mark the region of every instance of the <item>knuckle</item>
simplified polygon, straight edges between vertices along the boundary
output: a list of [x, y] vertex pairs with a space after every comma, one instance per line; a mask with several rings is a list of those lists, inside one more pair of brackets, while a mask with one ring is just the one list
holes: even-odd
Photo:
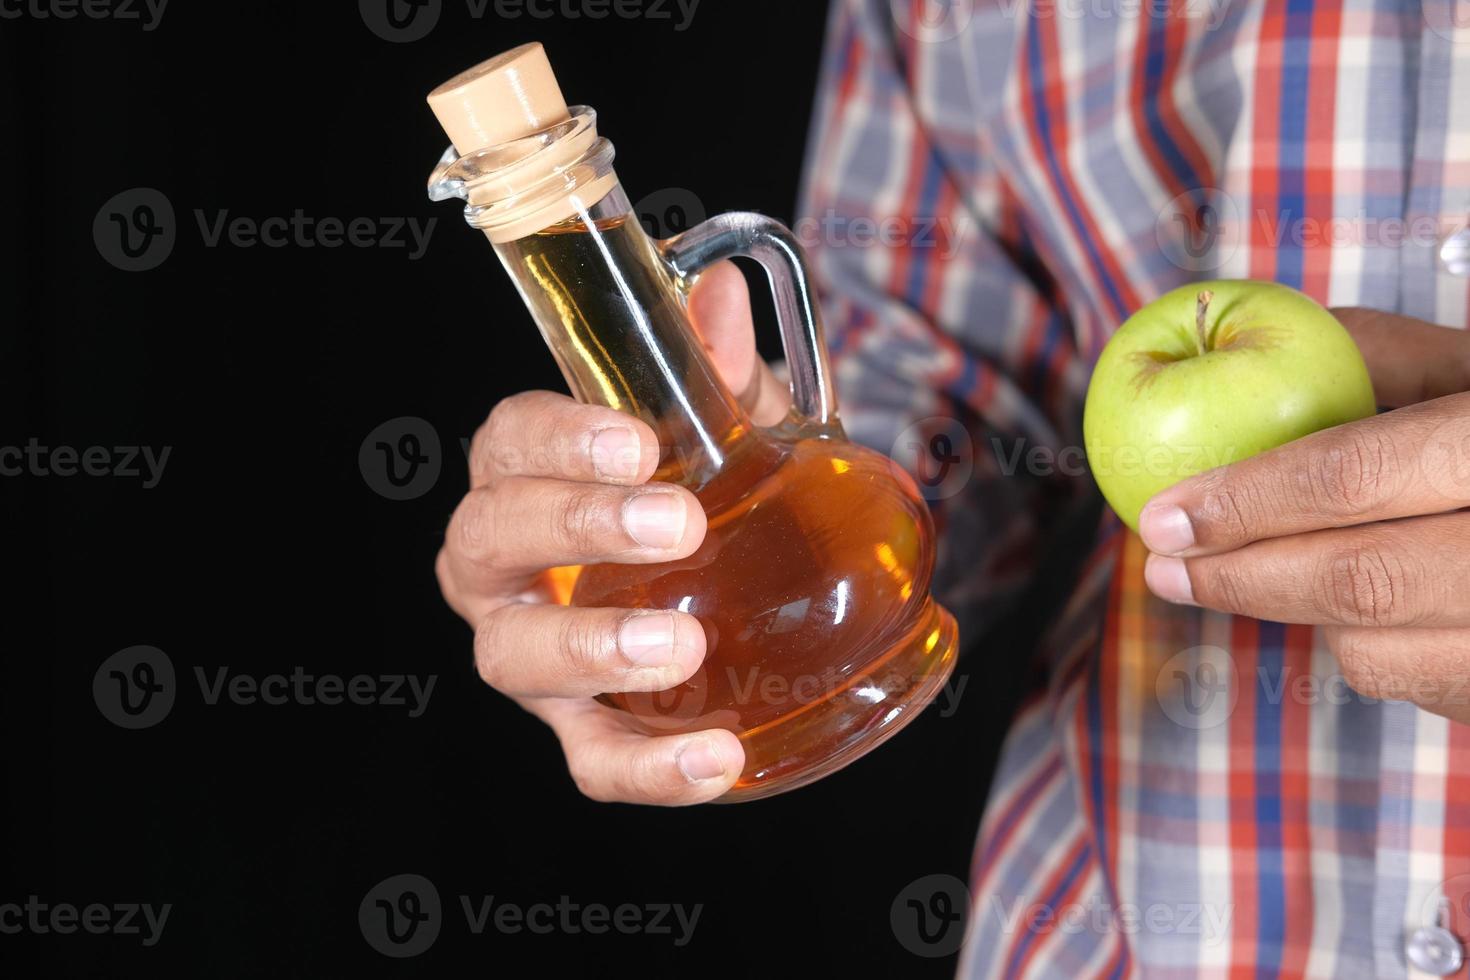
[[442, 595], [448, 598], [454, 590], [454, 583], [452, 579], [451, 566], [447, 549], [441, 547], [436, 556], [434, 567], [435, 578]]
[[1218, 534], [1229, 541], [1248, 540], [1253, 537], [1267, 508], [1261, 490], [1253, 482], [1228, 478], [1222, 471], [1207, 476], [1202, 488], [1203, 494], [1201, 516], [1207, 525], [1216, 529]]
[[1326, 450], [1313, 455], [1301, 478], [1307, 498], [1319, 514], [1337, 517], [1348, 517], [1375, 509], [1393, 492], [1400, 466], [1397, 450], [1392, 440], [1385, 438], [1376, 426], [1356, 426], [1328, 444]]
[[466, 591], [457, 579], [448, 546], [441, 546], [437, 554], [434, 565], [435, 578], [442, 597], [450, 608], [473, 625], [474, 621], [468, 611], [469, 607], [466, 602]]
[[520, 392], [501, 399], [492, 409], [472, 440], [471, 469], [504, 473], [516, 471], [519, 457], [518, 447], [528, 416], [533, 416], [533, 408], [538, 392]]
[[477, 624], [473, 643], [477, 673], [485, 684], [498, 690], [502, 689], [506, 680], [507, 653], [501, 612], [497, 611], [486, 616]]
[[480, 451], [485, 452], [495, 445], [504, 442], [507, 433], [510, 429], [510, 418], [515, 412], [516, 395], [506, 397], [494, 405], [485, 421], [481, 425], [475, 434], [473, 442]]
[[453, 544], [462, 555], [478, 564], [490, 564], [499, 550], [497, 540], [496, 498], [493, 493], [486, 491], [478, 491], [470, 493], [462, 500], [456, 518], [452, 523], [454, 528]]
[[1331, 643], [1332, 650], [1337, 659], [1343, 680], [1355, 691], [1366, 698], [1381, 699], [1392, 687], [1380, 665], [1376, 656], [1362, 633], [1354, 631], [1338, 631]]
[[1244, 612], [1252, 608], [1250, 601], [1253, 591], [1253, 582], [1245, 568], [1229, 560], [1217, 560], [1203, 563], [1199, 598], [1212, 607], [1233, 612]]
[[568, 751], [567, 756], [568, 771], [579, 793], [595, 802], [614, 802], [618, 799], [616, 794], [612, 793], [599, 765], [585, 753], [578, 751]]
[[603, 534], [609, 523], [604, 503], [599, 495], [585, 491], [574, 491], [566, 494], [551, 507], [551, 522], [550, 533], [559, 546], [569, 554], [591, 556], [604, 549], [601, 545]]
[[493, 439], [503, 438], [517, 430], [528, 410], [537, 399], [538, 393], [531, 391], [524, 391], [514, 393], [503, 398], [494, 405], [484, 425]]
[[467, 462], [471, 475], [486, 471], [491, 460], [493, 443], [493, 436], [491, 419], [487, 419], [476, 430], [471, 438]]
[[1409, 592], [1412, 578], [1408, 565], [1400, 556], [1371, 545], [1332, 553], [1325, 558], [1318, 579], [1318, 597], [1323, 608], [1340, 621], [1365, 626], [1382, 626], [1398, 623], [1403, 624], [1407, 617]]
[[661, 789], [663, 781], [661, 777], [661, 760], [646, 752], [630, 753], [623, 765], [620, 777], [624, 793], [630, 798], [656, 801], [661, 799], [666, 795]]
[[605, 644], [605, 633], [602, 627], [589, 616], [572, 614], [565, 614], [560, 617], [557, 640], [557, 648], [560, 654], [564, 671], [572, 677], [583, 677], [592, 675], [598, 672], [602, 662], [602, 654]]

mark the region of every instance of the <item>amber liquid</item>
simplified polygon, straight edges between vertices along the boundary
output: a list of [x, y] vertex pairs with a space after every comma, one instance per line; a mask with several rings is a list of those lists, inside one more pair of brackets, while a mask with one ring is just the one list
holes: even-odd
[[752, 426], [714, 373], [686, 320], [677, 285], [637, 222], [617, 218], [592, 225], [573, 220], [499, 249], [578, 397], [638, 415], [654, 427], [666, 452], [655, 478], [690, 486], [706, 509], [709, 529], [700, 550], [685, 560], [655, 565], [596, 564], [579, 570], [569, 601], [580, 606], [678, 609], [698, 617], [709, 638], [705, 663], [693, 678], [666, 692], [602, 696], [648, 734], [659, 735], [722, 727], [738, 734], [746, 750], [746, 767], [728, 799], [752, 798], [793, 788], [841, 767], [891, 735], [933, 698], [952, 666], [957, 639], [952, 618], [928, 597], [935, 539], [929, 514], [909, 476], [885, 457], [845, 441], [838, 430], [819, 430], [794, 422], [770, 431]]

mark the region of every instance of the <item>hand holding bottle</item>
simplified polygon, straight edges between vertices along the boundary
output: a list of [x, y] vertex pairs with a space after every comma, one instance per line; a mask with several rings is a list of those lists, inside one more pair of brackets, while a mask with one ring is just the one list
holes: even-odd
[[[739, 738], [723, 729], [651, 738], [631, 730], [623, 716], [591, 699], [596, 693], [664, 690], [686, 680], [701, 666], [706, 650], [705, 633], [695, 617], [676, 611], [575, 608], [552, 604], [547, 571], [557, 566], [605, 562], [656, 563], [688, 556], [698, 548], [705, 534], [705, 515], [694, 495], [682, 487], [649, 482], [660, 454], [652, 429], [637, 418], [547, 391], [529, 391], [503, 400], [476, 434], [469, 453], [470, 489], [452, 518], [435, 568], [447, 602], [475, 629], [475, 659], [482, 678], [548, 724], [560, 740], [572, 775], [582, 793], [596, 800], [675, 805], [705, 802], [726, 792], [741, 772], [745, 757]], [[748, 295], [741, 272], [726, 261], [704, 272], [690, 297], [689, 312], [715, 366], [757, 424], [770, 424], [785, 416], [791, 396], [756, 353]]]

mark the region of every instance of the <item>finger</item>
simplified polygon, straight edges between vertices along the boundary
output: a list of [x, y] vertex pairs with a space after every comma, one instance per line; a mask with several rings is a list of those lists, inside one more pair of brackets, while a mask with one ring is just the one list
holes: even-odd
[[1364, 308], [1336, 308], [1331, 311], [1352, 335], [1368, 366], [1376, 397], [1380, 405], [1395, 407], [1410, 405], [1470, 390], [1470, 332], [1440, 326], [1409, 317]]
[[524, 577], [555, 566], [603, 562], [652, 563], [687, 557], [702, 543], [706, 527], [704, 511], [690, 490], [666, 484], [650, 484], [636, 489], [511, 476], [465, 496], [452, 518], [444, 540], [449, 573], [459, 587], [483, 594], [518, 586]]
[[647, 481], [657, 467], [660, 451], [653, 429], [641, 420], [606, 407], [582, 404], [564, 395], [546, 391], [529, 391], [508, 397], [497, 404], [472, 439], [469, 456], [471, 486], [477, 489], [505, 476], [533, 476], [568, 480], [633, 485]]
[[1152, 592], [1165, 599], [1278, 622], [1379, 627], [1470, 627], [1470, 514], [1458, 513], [1262, 541], [1225, 554], [1182, 559], [1151, 554], [1145, 566], [1145, 578]]
[[1470, 722], [1470, 631], [1439, 629], [1379, 629], [1356, 627], [1335, 627], [1324, 630], [1324, 638], [1337, 657], [1345, 682], [1366, 698], [1410, 701], [1426, 709], [1457, 721]]
[[756, 344], [748, 289], [744, 277], [734, 263], [727, 260], [713, 265], [700, 274], [691, 292], [689, 306], [691, 320], [717, 370], [757, 425], [770, 425], [780, 421], [791, 406], [789, 389], [779, 381], [759, 354]]
[[1310, 531], [1455, 510], [1470, 503], [1470, 479], [1465, 478], [1464, 446], [1470, 446], [1470, 394], [1458, 394], [1318, 432], [1259, 455], [1195, 476], [1157, 494], [1141, 511], [1140, 534], [1151, 552], [1168, 555], [1200, 555], [1232, 550], [1253, 541]]
[[619, 720], [617, 713], [590, 700], [532, 699], [522, 704], [549, 724], [561, 742], [572, 777], [583, 794], [596, 801], [665, 805], [686, 805], [710, 801], [725, 793], [735, 782], [744, 765], [744, 750], [735, 734], [719, 728], [692, 734], [650, 737], [634, 732]]
[[706, 647], [704, 630], [696, 618], [682, 612], [571, 608], [537, 604], [513, 603], [496, 608], [477, 625], [474, 645], [477, 669], [485, 682], [503, 693], [519, 697], [590, 697], [604, 692], [662, 691], [688, 680], [703, 661]]

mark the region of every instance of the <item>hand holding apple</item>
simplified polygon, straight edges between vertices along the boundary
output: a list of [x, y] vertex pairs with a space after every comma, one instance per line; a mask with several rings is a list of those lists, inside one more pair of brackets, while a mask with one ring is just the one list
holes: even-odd
[[1378, 401], [1397, 410], [1328, 429], [1178, 483], [1155, 496], [1142, 510], [1138, 529], [1151, 553], [1144, 572], [1151, 591], [1165, 599], [1273, 621], [1320, 625], [1348, 683], [1368, 697], [1411, 700], [1427, 710], [1470, 724], [1470, 376], [1470, 333], [1365, 309], [1334, 311], [1364, 354]]
[[1108, 343], [1097, 364], [1086, 399], [1084, 429], [1089, 466], [1106, 499], [1129, 526], [1137, 531], [1140, 510], [1151, 496], [1186, 477], [1243, 459], [1319, 430], [1371, 416], [1376, 408], [1369, 372], [1352, 338], [1337, 319], [1307, 296], [1280, 284], [1246, 281], [1212, 281], [1171, 290], [1129, 318]]

